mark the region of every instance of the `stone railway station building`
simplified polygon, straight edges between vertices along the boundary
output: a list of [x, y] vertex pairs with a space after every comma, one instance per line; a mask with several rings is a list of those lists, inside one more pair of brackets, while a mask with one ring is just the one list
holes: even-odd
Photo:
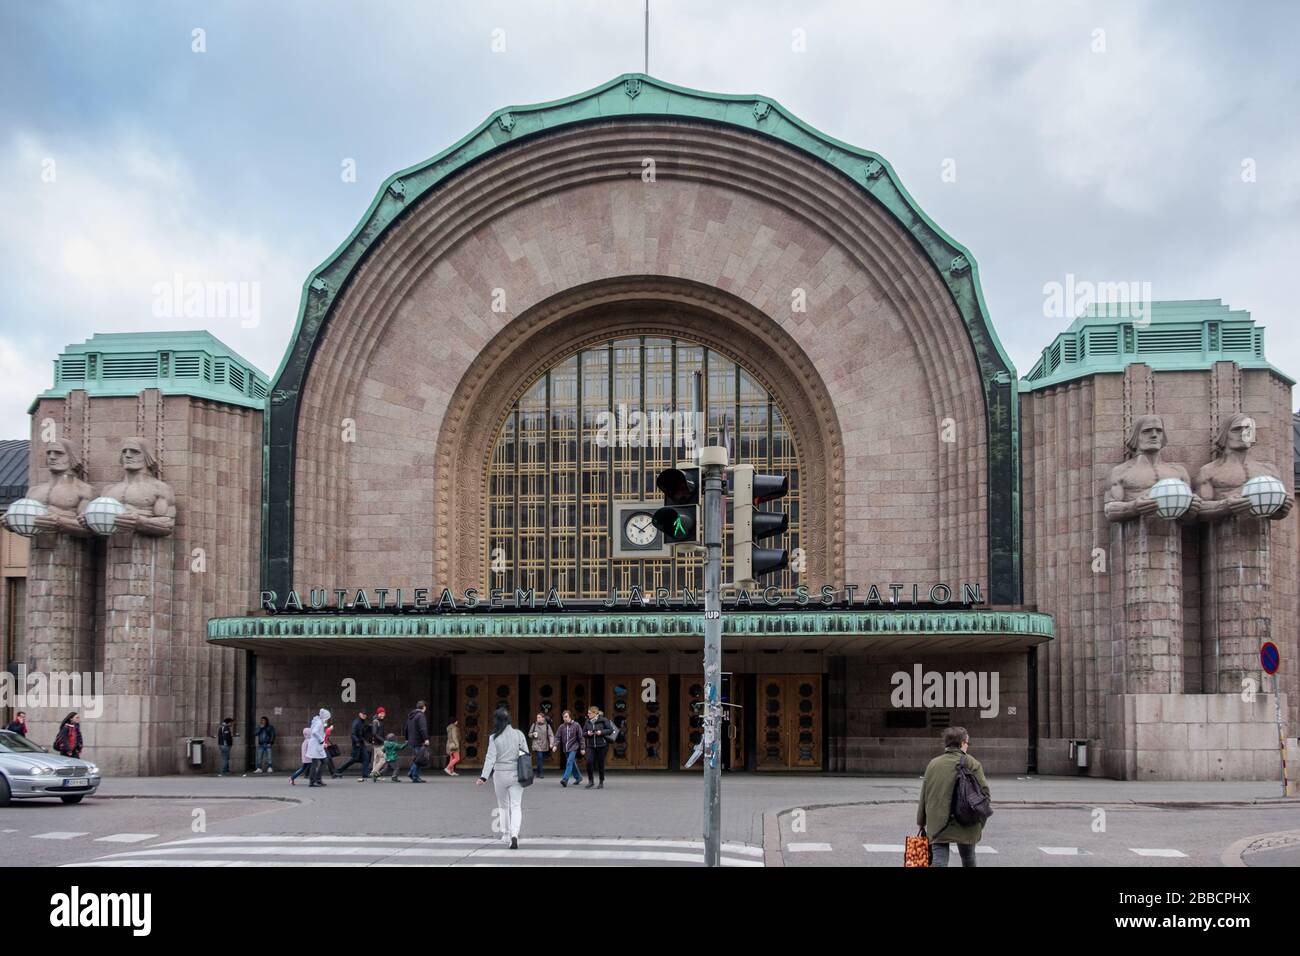
[[[39, 526], [6, 538], [5, 653], [11, 672], [102, 672], [103, 714], [85, 721], [87, 750], [109, 774], [192, 773], [189, 745], [235, 715], [243, 743], [263, 713], [278, 727], [277, 767], [295, 766], [301, 727], [323, 705], [343, 732], [357, 707], [385, 706], [393, 730], [418, 698], [428, 701], [432, 728], [461, 719], [467, 766], [477, 764], [498, 701], [522, 717], [598, 704], [623, 727], [611, 767], [680, 769], [699, 738], [703, 634], [700, 561], [644, 531], [657, 472], [689, 457], [683, 436], [628, 428], [630, 412], [689, 412], [694, 372], [702, 373], [709, 433], [726, 423], [734, 459], [791, 479], [783, 500], [792, 567], [723, 603], [730, 770], [914, 774], [934, 752], [943, 726], [964, 724], [990, 773], [1085, 773], [1129, 779], [1270, 779], [1280, 768], [1275, 696], [1294, 746], [1298, 652], [1291, 379], [1266, 361], [1263, 328], [1218, 301], [1156, 302], [1139, 316], [1098, 309], [1059, 331], [1030, 373], [1019, 377], [998, 341], [974, 258], [918, 209], [885, 158], [831, 139], [765, 98], [702, 93], [633, 73], [563, 101], [502, 109], [440, 155], [388, 178], [352, 235], [308, 279], [283, 363], [270, 379], [207, 333], [96, 335], [56, 357], [54, 387], [34, 399], [25, 496]], [[27, 707], [35, 737], [52, 739], [61, 710]], [[1262, 674], [1257, 650], [1268, 639], [1281, 649], [1280, 681]]]

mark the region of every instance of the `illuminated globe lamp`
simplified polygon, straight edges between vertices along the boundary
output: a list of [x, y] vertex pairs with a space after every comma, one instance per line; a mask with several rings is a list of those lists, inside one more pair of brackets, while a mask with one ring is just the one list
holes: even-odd
[[1285, 501], [1287, 494], [1284, 484], [1276, 477], [1265, 475], [1249, 479], [1242, 487], [1241, 495], [1251, 502], [1251, 515], [1258, 517], [1269, 517], [1281, 508]]
[[26, 537], [34, 537], [42, 530], [37, 526], [36, 519], [49, 514], [46, 504], [30, 498], [21, 498], [14, 501], [9, 507], [4, 516], [4, 524], [11, 532]]
[[84, 514], [85, 524], [95, 533], [104, 536], [112, 535], [116, 529], [118, 516], [124, 513], [125, 509], [122, 503], [115, 498], [102, 496], [94, 499], [87, 504]]
[[1166, 478], [1156, 482], [1148, 492], [1148, 496], [1157, 502], [1156, 516], [1163, 519], [1173, 520], [1181, 517], [1189, 508], [1193, 499], [1193, 491], [1187, 483], [1177, 478]]

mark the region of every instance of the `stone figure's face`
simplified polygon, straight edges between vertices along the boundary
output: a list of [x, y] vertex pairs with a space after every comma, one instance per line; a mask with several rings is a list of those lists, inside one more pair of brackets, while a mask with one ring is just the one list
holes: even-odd
[[67, 452], [59, 445], [50, 445], [45, 452], [47, 469], [54, 474], [62, 474], [68, 471], [71, 466]]
[[1162, 423], [1156, 419], [1146, 423], [1139, 433], [1138, 444], [1139, 451], [1158, 451], [1164, 446], [1164, 432]]
[[1255, 421], [1251, 418], [1246, 418], [1230, 428], [1228, 433], [1227, 448], [1234, 451], [1243, 451], [1248, 449], [1256, 442], [1255, 429]]
[[128, 441], [123, 444], [120, 457], [121, 465], [128, 471], [137, 471], [145, 468], [145, 458], [143, 450], [138, 442]]

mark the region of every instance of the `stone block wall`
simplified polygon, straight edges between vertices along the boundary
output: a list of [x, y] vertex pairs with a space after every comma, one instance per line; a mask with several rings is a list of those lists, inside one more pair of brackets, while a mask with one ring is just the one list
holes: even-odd
[[[256, 605], [260, 520], [262, 420], [260, 411], [181, 396], [164, 396], [154, 388], [133, 397], [91, 398], [79, 390], [62, 399], [41, 399], [34, 412], [30, 482], [44, 481], [42, 423], [54, 421], [58, 435], [78, 447], [95, 491], [120, 479], [119, 440], [138, 435], [151, 443], [163, 478], [174, 490], [178, 512], [173, 535], [155, 539], [118, 533], [109, 539], [36, 538], [32, 553], [68, 551], [63, 559], [35, 560], [29, 566], [27, 667], [34, 669], [84, 669], [103, 674], [103, 714], [83, 720], [86, 756], [111, 775], [174, 773], [186, 767], [186, 741], [203, 736], [215, 751], [215, 731], [223, 716], [242, 717], [243, 653], [206, 644], [208, 617], [245, 614]], [[64, 710], [50, 707], [32, 715], [33, 733], [42, 743], [52, 740]]]

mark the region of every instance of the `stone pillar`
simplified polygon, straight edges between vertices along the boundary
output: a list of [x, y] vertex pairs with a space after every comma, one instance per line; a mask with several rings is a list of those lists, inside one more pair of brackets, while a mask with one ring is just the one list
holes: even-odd
[[1245, 516], [1211, 524], [1207, 530], [1204, 556], [1202, 666], [1205, 693], [1241, 693], [1243, 678], [1259, 678], [1261, 674], [1258, 658], [1260, 645], [1272, 637], [1269, 588], [1270, 580], [1270, 520]]
[[96, 586], [94, 553], [95, 541], [61, 534], [41, 534], [30, 540], [27, 586], [27, 665], [29, 670], [54, 671], [95, 671], [97, 663], [93, 637], [94, 610]]
[[1180, 524], [1151, 514], [1111, 525], [1111, 694], [1174, 694], [1183, 693], [1182, 553]]
[[173, 645], [173, 539], [119, 532], [108, 538], [104, 580], [103, 665], [106, 691], [105, 718], [95, 743], [102, 767], [123, 775], [146, 775], [174, 771], [175, 750], [167, 722], [171, 720], [172, 700], [170, 689]]

